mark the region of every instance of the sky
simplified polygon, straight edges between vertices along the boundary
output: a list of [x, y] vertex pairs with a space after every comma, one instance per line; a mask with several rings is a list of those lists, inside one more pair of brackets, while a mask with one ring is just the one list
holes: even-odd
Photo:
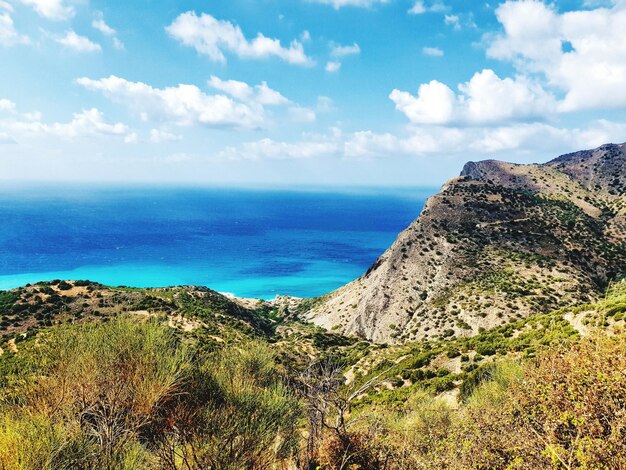
[[522, 163], [542, 162], [568, 152], [626, 140], [626, 0], [565, 0], [548, 3], [537, 0], [478, 1], [444, 0], [207, 0], [202, 1], [0, 0], [0, 179], [5, 185], [41, 182], [186, 184], [240, 186], [437, 186], [459, 173], [465, 161], [493, 158]]

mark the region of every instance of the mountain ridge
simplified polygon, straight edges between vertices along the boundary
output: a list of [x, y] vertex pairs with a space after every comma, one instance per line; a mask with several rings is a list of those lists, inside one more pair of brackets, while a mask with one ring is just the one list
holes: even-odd
[[595, 149], [566, 154], [544, 164], [523, 165], [491, 160], [467, 163], [459, 176], [447, 182], [439, 193], [428, 200], [421, 214], [363, 276], [319, 300], [307, 313], [306, 318], [325, 328], [379, 342], [391, 342], [471, 335], [538, 312], [545, 312], [577, 303], [595, 300], [609, 281], [626, 272], [626, 144], [607, 144]]

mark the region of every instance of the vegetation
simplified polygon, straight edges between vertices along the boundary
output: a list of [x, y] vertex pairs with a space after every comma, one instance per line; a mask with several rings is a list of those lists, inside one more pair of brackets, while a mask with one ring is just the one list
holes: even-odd
[[[261, 302], [247, 308], [205, 289], [111, 289], [85, 282], [66, 282], [71, 288], [60, 287], [58, 282], [1, 293], [5, 317], [19, 319], [5, 334], [0, 357], [0, 469], [124, 468], [207, 469], [407, 469], [621, 468], [625, 467], [626, 366], [626, 281], [612, 284], [601, 301], [520, 319], [470, 337], [444, 337], [433, 341], [390, 345], [376, 345], [307, 325], [281, 307]], [[39, 312], [56, 311], [48, 325], [37, 320]]]
[[0, 468], [14, 469], [105, 468], [117, 469], [156, 468], [269, 468], [291, 457], [296, 451], [300, 404], [287, 387], [268, 350], [257, 344], [241, 349], [226, 349], [215, 355], [198, 354], [171, 329], [154, 320], [139, 322], [125, 317], [108, 322], [78, 326], [65, 326], [48, 331], [33, 341], [22, 344], [19, 352], [3, 362], [3, 376], [0, 397]]

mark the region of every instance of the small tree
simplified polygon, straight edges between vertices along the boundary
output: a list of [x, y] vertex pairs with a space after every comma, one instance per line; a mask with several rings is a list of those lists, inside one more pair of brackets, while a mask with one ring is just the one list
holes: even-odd
[[[354, 401], [381, 382], [388, 369], [361, 384], [354, 382], [346, 385], [343, 373], [344, 366], [330, 358], [313, 363], [301, 374], [300, 381], [307, 405], [309, 428], [307, 443], [307, 458], [309, 462], [315, 460], [325, 430], [331, 431], [333, 461], [329, 463], [340, 470], [347, 467], [371, 452], [366, 443], [362, 441], [362, 435], [350, 433], [350, 427], [356, 420], [349, 417], [351, 408]], [[376, 458], [366, 458], [368, 465], [358, 467], [365, 470], [375, 463]], [[384, 468], [377, 464], [374, 468]]]

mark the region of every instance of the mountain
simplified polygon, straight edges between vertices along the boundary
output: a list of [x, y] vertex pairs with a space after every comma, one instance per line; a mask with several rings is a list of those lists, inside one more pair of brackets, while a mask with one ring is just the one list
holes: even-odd
[[595, 149], [564, 155], [544, 164], [522, 165], [491, 160], [467, 163], [458, 177], [448, 182], [438, 194], [429, 199], [421, 214], [363, 276], [334, 292], [316, 300], [306, 314], [306, 318], [327, 329], [380, 342], [394, 342], [467, 336], [534, 314], [596, 300], [610, 281], [626, 272], [626, 144], [608, 144]]

